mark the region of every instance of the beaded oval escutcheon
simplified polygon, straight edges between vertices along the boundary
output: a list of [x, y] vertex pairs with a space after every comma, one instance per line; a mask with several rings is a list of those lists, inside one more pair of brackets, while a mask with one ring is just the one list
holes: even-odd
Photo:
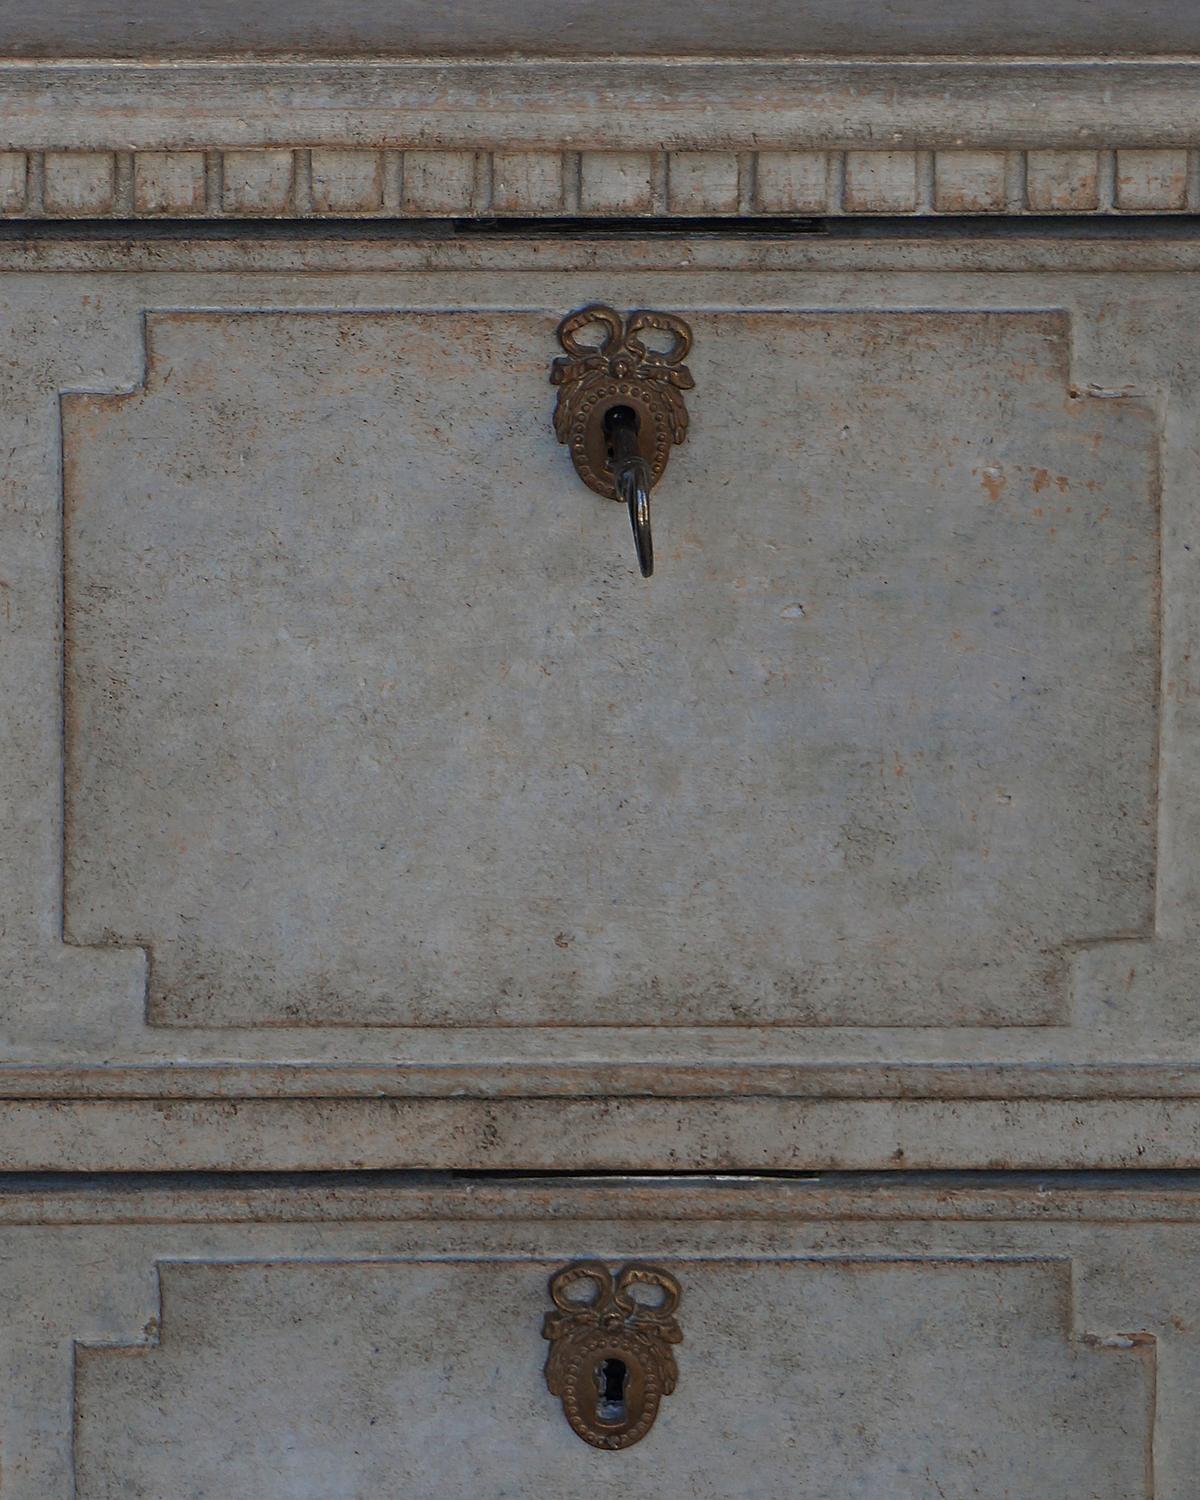
[[[676, 1389], [677, 1367], [672, 1347], [683, 1339], [675, 1313], [682, 1295], [678, 1281], [662, 1268], [636, 1263], [627, 1264], [614, 1277], [601, 1261], [580, 1261], [560, 1269], [550, 1278], [549, 1289], [555, 1307], [544, 1316], [543, 1335], [552, 1342], [544, 1372], [550, 1392], [560, 1398], [572, 1430], [595, 1448], [622, 1450], [640, 1441], [654, 1423], [662, 1398]], [[641, 1288], [658, 1294], [652, 1302], [637, 1295]]]
[[[550, 380], [559, 389], [554, 418], [556, 437], [567, 446], [579, 475], [592, 490], [607, 498], [617, 499], [606, 418], [613, 408], [629, 408], [636, 416], [638, 447], [650, 470], [651, 484], [657, 483], [665, 468], [673, 445], [681, 443], [687, 433], [688, 415], [681, 392], [693, 388], [694, 380], [683, 362], [692, 347], [692, 333], [686, 321], [672, 314], [643, 310], [631, 312], [627, 318], [604, 304], [591, 304], [565, 317], [556, 331], [565, 355], [553, 360]], [[646, 336], [655, 332], [667, 339], [667, 347], [660, 350], [647, 347]], [[595, 341], [581, 340], [580, 335], [591, 328], [598, 332]]]

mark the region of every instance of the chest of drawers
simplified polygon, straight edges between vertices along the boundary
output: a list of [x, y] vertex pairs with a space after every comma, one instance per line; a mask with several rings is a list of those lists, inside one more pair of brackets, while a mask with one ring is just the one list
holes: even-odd
[[[0, 846], [0, 1237], [8, 1281], [0, 1343], [0, 1500], [582, 1496], [603, 1488], [674, 1497], [1184, 1497], [1195, 1473], [1193, 1332], [1200, 1083], [1194, 1016], [1200, 766], [1195, 701], [1200, 240], [1194, 65], [1177, 61], [901, 60], [866, 59], [796, 63], [756, 11], [761, 57], [667, 55], [648, 28], [637, 60], [409, 60], [111, 59], [0, 63], [1, 510], [5, 837]], [[617, 489], [650, 484], [654, 571], [644, 578]]]

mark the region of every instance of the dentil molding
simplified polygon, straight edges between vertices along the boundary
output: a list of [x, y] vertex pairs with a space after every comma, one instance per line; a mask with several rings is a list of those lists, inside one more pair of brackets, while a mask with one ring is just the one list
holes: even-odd
[[1200, 62], [1089, 61], [1065, 62], [495, 61], [118, 63], [0, 64], [0, 214], [12, 218], [645, 216], [1057, 214], [1168, 214], [1200, 211]]

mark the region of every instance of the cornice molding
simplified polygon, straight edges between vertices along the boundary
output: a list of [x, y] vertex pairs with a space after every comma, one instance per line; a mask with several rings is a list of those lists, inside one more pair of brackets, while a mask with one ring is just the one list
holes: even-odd
[[15, 218], [644, 215], [1175, 213], [1200, 210], [1200, 60], [780, 62], [735, 60], [491, 61], [457, 60], [409, 62], [0, 63], [0, 213]]

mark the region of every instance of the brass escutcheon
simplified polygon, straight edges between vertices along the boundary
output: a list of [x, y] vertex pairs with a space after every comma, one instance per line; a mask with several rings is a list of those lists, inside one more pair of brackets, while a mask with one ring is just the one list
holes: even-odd
[[[638, 416], [638, 450], [649, 465], [652, 485], [662, 477], [672, 446], [685, 440], [689, 419], [681, 392], [694, 388], [693, 378], [683, 362], [693, 345], [690, 326], [676, 315], [646, 310], [631, 311], [627, 319], [608, 305], [591, 304], [563, 318], [556, 333], [566, 355], [553, 360], [550, 380], [559, 389], [553, 424], [559, 441], [567, 445], [577, 471], [589, 487], [606, 498], [619, 499], [614, 479], [605, 418], [613, 408], [630, 407]], [[642, 336], [651, 329], [671, 336], [672, 343], [664, 352], [647, 349]], [[599, 342], [580, 342], [579, 333], [592, 326], [600, 330]]]
[[[549, 1291], [555, 1307], [544, 1316], [543, 1336], [552, 1342], [544, 1370], [550, 1392], [560, 1398], [570, 1426], [586, 1443], [604, 1450], [621, 1450], [641, 1441], [654, 1423], [662, 1397], [675, 1391], [678, 1370], [671, 1346], [683, 1340], [675, 1314], [682, 1293], [677, 1279], [658, 1266], [629, 1263], [613, 1276], [601, 1261], [579, 1261], [560, 1269], [550, 1278]], [[636, 1293], [641, 1286], [659, 1293], [654, 1302], [641, 1300]]]

